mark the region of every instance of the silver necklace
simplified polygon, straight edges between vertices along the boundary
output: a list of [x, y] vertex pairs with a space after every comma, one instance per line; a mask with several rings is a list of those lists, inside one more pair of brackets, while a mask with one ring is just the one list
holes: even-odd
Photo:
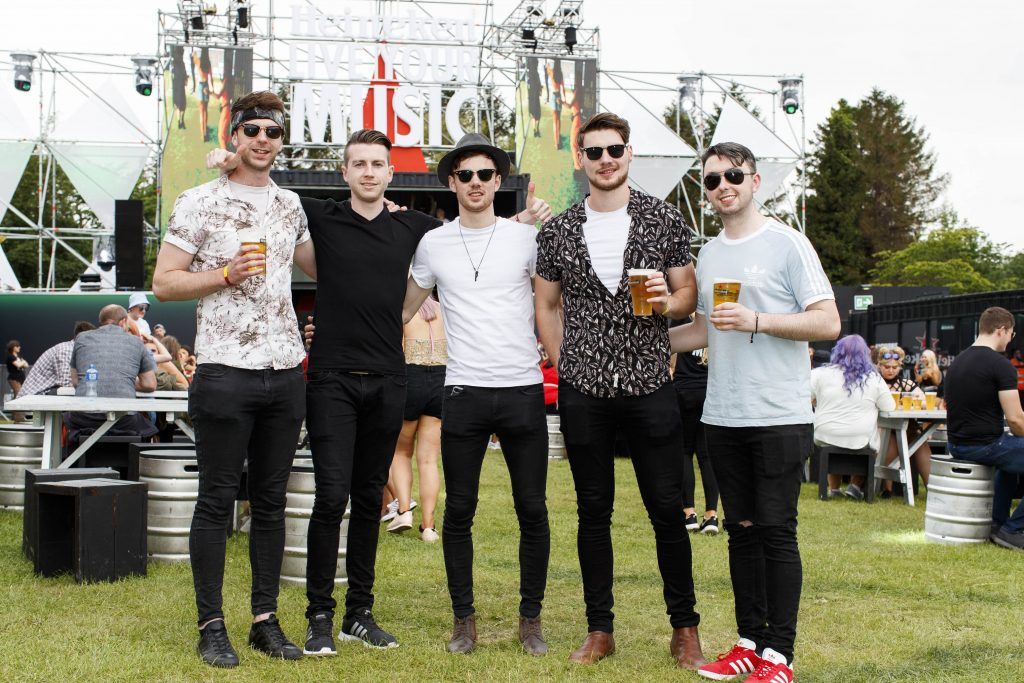
[[467, 257], [470, 262], [474, 272], [474, 282], [478, 281], [479, 272], [485, 258], [491, 242], [496, 231], [497, 216], [494, 223], [492, 226], [492, 230], [479, 263], [474, 263], [466, 242], [464, 236], [460, 220], [459, 225], [459, 229], [460, 237], [467, 255]]

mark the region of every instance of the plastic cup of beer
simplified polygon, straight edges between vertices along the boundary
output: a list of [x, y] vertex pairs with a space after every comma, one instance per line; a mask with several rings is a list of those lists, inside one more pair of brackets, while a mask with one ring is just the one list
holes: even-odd
[[909, 392], [904, 392], [901, 397], [901, 406], [902, 410], [909, 411], [912, 409], [913, 401], [913, 395]]
[[901, 394], [898, 392], [890, 392], [893, 399], [896, 405], [896, 410], [900, 410], [901, 398]]
[[936, 409], [937, 401], [937, 397], [936, 393], [932, 392], [925, 392], [925, 406], [927, 410], [931, 411]]
[[652, 269], [629, 269], [627, 273], [631, 296], [634, 316], [649, 316], [653, 315], [653, 309], [647, 298], [647, 291], [646, 284], [651, 275], [658, 271]]
[[[242, 247], [253, 246], [257, 247], [257, 251], [263, 254], [265, 259], [267, 251], [267, 244], [265, 239], [258, 239], [260, 240], [243, 241], [241, 244]], [[265, 261], [263, 266], [250, 266], [248, 269], [249, 272], [259, 274], [265, 274], [266, 270]], [[250, 250], [246, 253], [256, 253]]]
[[912, 399], [912, 410], [918, 411], [922, 409], [922, 400], [918, 397], [914, 396]]
[[729, 302], [734, 303], [738, 302], [741, 285], [739, 280], [719, 278], [715, 278], [713, 282], [713, 306], [716, 307], [720, 304]]

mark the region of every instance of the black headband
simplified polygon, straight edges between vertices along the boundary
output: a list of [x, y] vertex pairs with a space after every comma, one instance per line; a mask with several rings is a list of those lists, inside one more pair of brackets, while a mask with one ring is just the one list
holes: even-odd
[[272, 120], [281, 127], [285, 126], [284, 113], [279, 110], [274, 109], [254, 108], [249, 108], [233, 114], [231, 120], [231, 131], [234, 132], [238, 127], [247, 121], [255, 119], [268, 119]]

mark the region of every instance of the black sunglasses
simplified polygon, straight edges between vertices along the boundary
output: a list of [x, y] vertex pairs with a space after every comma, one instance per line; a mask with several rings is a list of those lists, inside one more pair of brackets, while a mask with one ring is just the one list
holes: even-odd
[[261, 130], [265, 132], [268, 139], [277, 139], [283, 136], [284, 131], [283, 127], [277, 126], [261, 126], [254, 124], [243, 124], [241, 127], [245, 136], [251, 138], [256, 138]]
[[589, 160], [594, 161], [601, 159], [606, 149], [611, 158], [616, 159], [621, 158], [624, 154], [627, 145], [623, 144], [616, 144], [605, 147], [595, 146], [583, 148], [583, 151]]
[[493, 168], [485, 168], [476, 170], [465, 169], [451, 172], [461, 183], [469, 183], [475, 174], [481, 181], [486, 182], [490, 181], [494, 176], [497, 170]]
[[730, 168], [723, 173], [713, 172], [705, 175], [703, 182], [707, 190], [712, 191], [719, 187], [723, 176], [727, 182], [732, 185], [741, 185], [744, 181], [744, 176], [749, 175], [754, 175], [754, 173], [745, 172], [740, 168]]

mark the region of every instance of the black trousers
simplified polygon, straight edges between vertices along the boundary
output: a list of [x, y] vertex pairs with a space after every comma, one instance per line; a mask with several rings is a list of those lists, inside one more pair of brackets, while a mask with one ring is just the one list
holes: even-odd
[[682, 420], [683, 430], [683, 465], [684, 469], [683, 488], [683, 508], [695, 508], [695, 488], [696, 480], [693, 462], [693, 456], [695, 452], [700, 470], [705, 502], [705, 510], [717, 510], [718, 505], [719, 491], [709, 456], [703, 425], [701, 419], [706, 391], [684, 390], [676, 386], [676, 396]]
[[519, 523], [520, 615], [531, 619], [539, 615], [545, 590], [550, 551], [550, 535], [546, 503], [547, 452], [548, 446], [542, 384], [519, 387], [489, 388], [457, 385], [445, 386], [441, 438], [441, 451], [446, 493], [442, 539], [447, 578], [454, 616], [462, 618], [474, 613], [472, 525], [477, 507], [481, 470], [490, 435], [497, 433], [510, 475], [514, 507]]
[[[729, 558], [739, 636], [756, 642], [759, 652], [769, 647], [792, 660], [802, 584], [802, 567], [797, 540], [797, 506], [801, 484], [803, 461], [812, 444], [813, 428], [809, 423], [777, 426], [729, 427], [705, 425], [705, 432], [725, 511], [725, 527], [729, 534]], [[740, 525], [744, 521], [753, 522], [752, 526]]]
[[308, 532], [307, 583], [307, 618], [321, 612], [333, 614], [336, 602], [332, 596], [337, 565], [340, 526], [351, 495], [346, 557], [348, 588], [346, 598], [346, 617], [361, 609], [372, 609], [381, 500], [402, 422], [407, 380], [404, 376], [359, 374], [333, 371], [308, 372], [307, 393], [308, 411], [307, 426], [312, 454], [316, 492]]
[[249, 548], [252, 577], [252, 609], [253, 615], [276, 611], [284, 544], [284, 516], [287, 485], [305, 410], [304, 383], [300, 367], [284, 370], [245, 370], [218, 364], [200, 363], [189, 391], [189, 414], [194, 428], [200, 487], [188, 541], [200, 624], [222, 616], [222, 591], [227, 531], [240, 485], [244, 463], [248, 460], [248, 491], [252, 515]]
[[561, 426], [576, 489], [579, 523], [577, 539], [589, 631], [613, 631], [613, 554], [610, 529], [614, 500], [614, 448], [617, 429], [621, 429], [627, 442], [640, 493], [655, 533], [658, 562], [664, 586], [664, 596], [673, 629], [699, 624], [692, 574], [690, 541], [685, 528], [682, 500], [683, 464], [679, 454], [682, 448], [682, 426], [673, 388], [667, 384], [649, 395], [608, 398], [595, 398], [583, 394], [563, 380], [559, 387]]

